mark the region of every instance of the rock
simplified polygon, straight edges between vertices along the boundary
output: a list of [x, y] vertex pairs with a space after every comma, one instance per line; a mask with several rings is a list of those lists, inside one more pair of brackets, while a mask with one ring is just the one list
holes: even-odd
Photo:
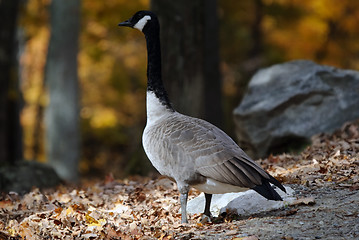
[[277, 153], [290, 150], [297, 150], [305, 144], [309, 143], [312, 136], [319, 133], [330, 133], [339, 128], [346, 122], [359, 118], [359, 72], [351, 70], [343, 70], [328, 66], [319, 65], [310, 61], [299, 60], [277, 65], [258, 71], [253, 77], [249, 83], [248, 89], [241, 103], [234, 111], [236, 129], [239, 145], [250, 155], [255, 158], [264, 157], [271, 153]]
[[61, 183], [60, 179], [56, 173], [53, 168], [48, 165], [33, 161], [21, 161], [12, 166], [0, 166], [0, 192], [8, 192], [12, 191], [20, 194], [24, 194], [30, 191], [32, 187], [45, 188], [53, 187]]
[[[277, 191], [283, 199], [283, 201], [274, 201], [268, 200], [263, 197], [257, 193], [253, 190], [248, 190], [244, 192], [233, 193], [219, 194], [214, 194], [212, 198], [211, 206], [210, 210], [213, 216], [217, 216], [221, 213], [230, 211], [235, 213], [241, 216], [249, 216], [257, 213], [269, 211], [282, 208], [283, 207], [290, 204], [297, 199], [293, 196], [294, 190], [287, 186], [285, 187], [287, 194], [279, 190]], [[202, 192], [199, 196], [189, 201], [187, 207], [187, 212], [190, 214], [196, 214], [203, 213], [205, 204], [205, 198]]]

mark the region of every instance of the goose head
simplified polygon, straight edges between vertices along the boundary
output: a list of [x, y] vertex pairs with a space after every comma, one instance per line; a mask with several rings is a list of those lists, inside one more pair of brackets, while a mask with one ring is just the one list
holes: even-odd
[[123, 26], [128, 27], [135, 28], [141, 31], [146, 34], [147, 33], [154, 30], [154, 28], [158, 28], [158, 20], [156, 15], [150, 11], [146, 11], [142, 10], [137, 12], [129, 19], [125, 21], [118, 24], [118, 26]]

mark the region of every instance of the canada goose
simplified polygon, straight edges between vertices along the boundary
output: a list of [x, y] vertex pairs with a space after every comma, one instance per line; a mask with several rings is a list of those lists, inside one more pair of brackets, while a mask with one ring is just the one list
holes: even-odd
[[270, 182], [285, 192], [285, 188], [275, 179], [250, 158], [230, 137], [217, 127], [203, 120], [187, 116], [176, 112], [172, 106], [163, 85], [161, 77], [161, 54], [159, 34], [160, 30], [158, 18], [155, 14], [149, 11], [139, 11], [126, 21], [119, 23], [119, 25], [138, 29], [144, 33], [146, 39], [148, 56], [147, 75], [148, 80], [146, 105], [147, 115], [147, 121], [142, 140], [144, 149], [150, 161], [159, 173], [168, 177], [176, 182], [180, 193], [181, 215], [181, 223], [187, 223], [187, 216], [186, 212], [188, 193], [191, 186], [205, 193], [206, 200], [204, 214], [210, 216], [210, 205], [212, 194], [243, 191], [250, 188], [266, 198], [272, 200], [282, 200], [278, 193], [271, 187]]

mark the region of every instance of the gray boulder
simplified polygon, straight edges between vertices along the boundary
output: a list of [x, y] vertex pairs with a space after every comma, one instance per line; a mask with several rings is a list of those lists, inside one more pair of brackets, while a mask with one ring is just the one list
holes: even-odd
[[18, 161], [15, 165], [9, 166], [0, 166], [0, 192], [15, 192], [19, 194], [24, 194], [30, 191], [33, 187], [44, 188], [50, 188], [60, 184], [61, 180], [51, 166], [34, 161]]
[[311, 136], [324, 132], [329, 133], [339, 128], [345, 123], [359, 118], [359, 72], [351, 70], [343, 70], [328, 66], [319, 65], [310, 61], [298, 60], [272, 66], [259, 71], [254, 75], [249, 84], [248, 89], [241, 103], [234, 111], [236, 131], [240, 146], [244, 148], [253, 158], [263, 157], [271, 153], [276, 153], [291, 150], [295, 150], [310, 142]]

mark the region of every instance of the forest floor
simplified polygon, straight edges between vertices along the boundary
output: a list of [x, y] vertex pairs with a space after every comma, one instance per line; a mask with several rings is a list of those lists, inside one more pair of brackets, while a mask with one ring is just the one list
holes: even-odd
[[[15, 193], [3, 194], [0, 198], [0, 239], [196, 239], [241, 239], [245, 240], [268, 239], [359, 239], [359, 130], [358, 123], [344, 125], [341, 130], [330, 135], [324, 134], [313, 137], [312, 144], [299, 154], [284, 154], [263, 159], [258, 162], [278, 179], [295, 190], [296, 196], [300, 200], [297, 205], [290, 205], [278, 210], [247, 216], [237, 216], [229, 213], [216, 219], [215, 223], [199, 223], [201, 215], [190, 215], [189, 224], [180, 224], [178, 193], [175, 184], [164, 178], [153, 179], [136, 177], [124, 180], [115, 180], [110, 175], [101, 181], [86, 181], [80, 186], [61, 186], [55, 189], [43, 190], [35, 189], [22, 197]], [[190, 199], [198, 196], [199, 192], [193, 190], [190, 194]]]

